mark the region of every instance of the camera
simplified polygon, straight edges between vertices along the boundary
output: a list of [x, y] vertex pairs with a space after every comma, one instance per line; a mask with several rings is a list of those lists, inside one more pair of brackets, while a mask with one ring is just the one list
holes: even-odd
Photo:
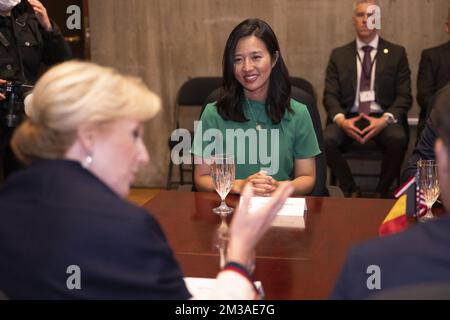
[[0, 103], [0, 109], [1, 121], [8, 127], [17, 127], [21, 122], [24, 116], [24, 99], [26, 95], [33, 87], [33, 86], [25, 84], [19, 81], [8, 81], [5, 83], [0, 85], [0, 92], [7, 98]]

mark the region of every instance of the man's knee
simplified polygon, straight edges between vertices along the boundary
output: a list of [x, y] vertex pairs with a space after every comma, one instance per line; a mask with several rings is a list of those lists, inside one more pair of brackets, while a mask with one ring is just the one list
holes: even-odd
[[390, 137], [389, 137], [386, 142], [386, 148], [389, 149], [395, 149], [399, 151], [402, 150], [406, 150], [408, 145], [408, 140], [406, 135], [394, 135]]
[[399, 127], [395, 128], [392, 128], [392, 130], [387, 131], [385, 135], [382, 138], [381, 144], [384, 148], [385, 149], [391, 149], [391, 150], [395, 149], [399, 151], [402, 150], [406, 150], [408, 145], [408, 137], [406, 132], [404, 128], [403, 127], [397, 128]]

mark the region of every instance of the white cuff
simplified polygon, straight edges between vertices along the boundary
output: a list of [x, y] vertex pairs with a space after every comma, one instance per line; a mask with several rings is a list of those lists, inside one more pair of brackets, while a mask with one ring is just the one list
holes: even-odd
[[342, 113], [338, 113], [338, 115], [337, 113], [333, 119], [333, 122], [336, 122], [336, 119], [339, 117], [343, 117], [345, 120], [345, 115]]
[[253, 284], [245, 277], [237, 272], [226, 270], [218, 273], [215, 289], [211, 295], [210, 299], [224, 300], [254, 300], [257, 296]]
[[392, 122], [390, 123], [397, 123], [398, 121], [394, 116], [392, 113], [386, 112], [383, 115], [383, 117], [388, 117], [392, 119]]

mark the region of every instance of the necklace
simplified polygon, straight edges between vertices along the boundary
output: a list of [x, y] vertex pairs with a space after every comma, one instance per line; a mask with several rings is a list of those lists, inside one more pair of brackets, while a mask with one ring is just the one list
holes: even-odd
[[246, 99], [246, 103], [249, 110], [252, 116], [252, 120], [254, 120], [256, 124], [256, 130], [258, 131], [262, 129], [262, 127], [260, 123], [258, 123], [257, 119], [253, 112], [252, 107], [247, 97], [244, 99]]

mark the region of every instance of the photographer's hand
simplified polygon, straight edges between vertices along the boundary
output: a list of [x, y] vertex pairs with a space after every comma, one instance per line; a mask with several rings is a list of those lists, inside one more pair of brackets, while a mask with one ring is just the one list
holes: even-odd
[[50, 31], [52, 30], [52, 26], [45, 7], [44, 6], [40, 1], [36, 0], [28, 0], [29, 4], [31, 5], [38, 20], [41, 25], [45, 30]]
[[[0, 95], [0, 101], [2, 101], [6, 99], [5, 94], [4, 96], [1, 92]], [[6, 80], [0, 79], [0, 85], [6, 84], [7, 82]]]

